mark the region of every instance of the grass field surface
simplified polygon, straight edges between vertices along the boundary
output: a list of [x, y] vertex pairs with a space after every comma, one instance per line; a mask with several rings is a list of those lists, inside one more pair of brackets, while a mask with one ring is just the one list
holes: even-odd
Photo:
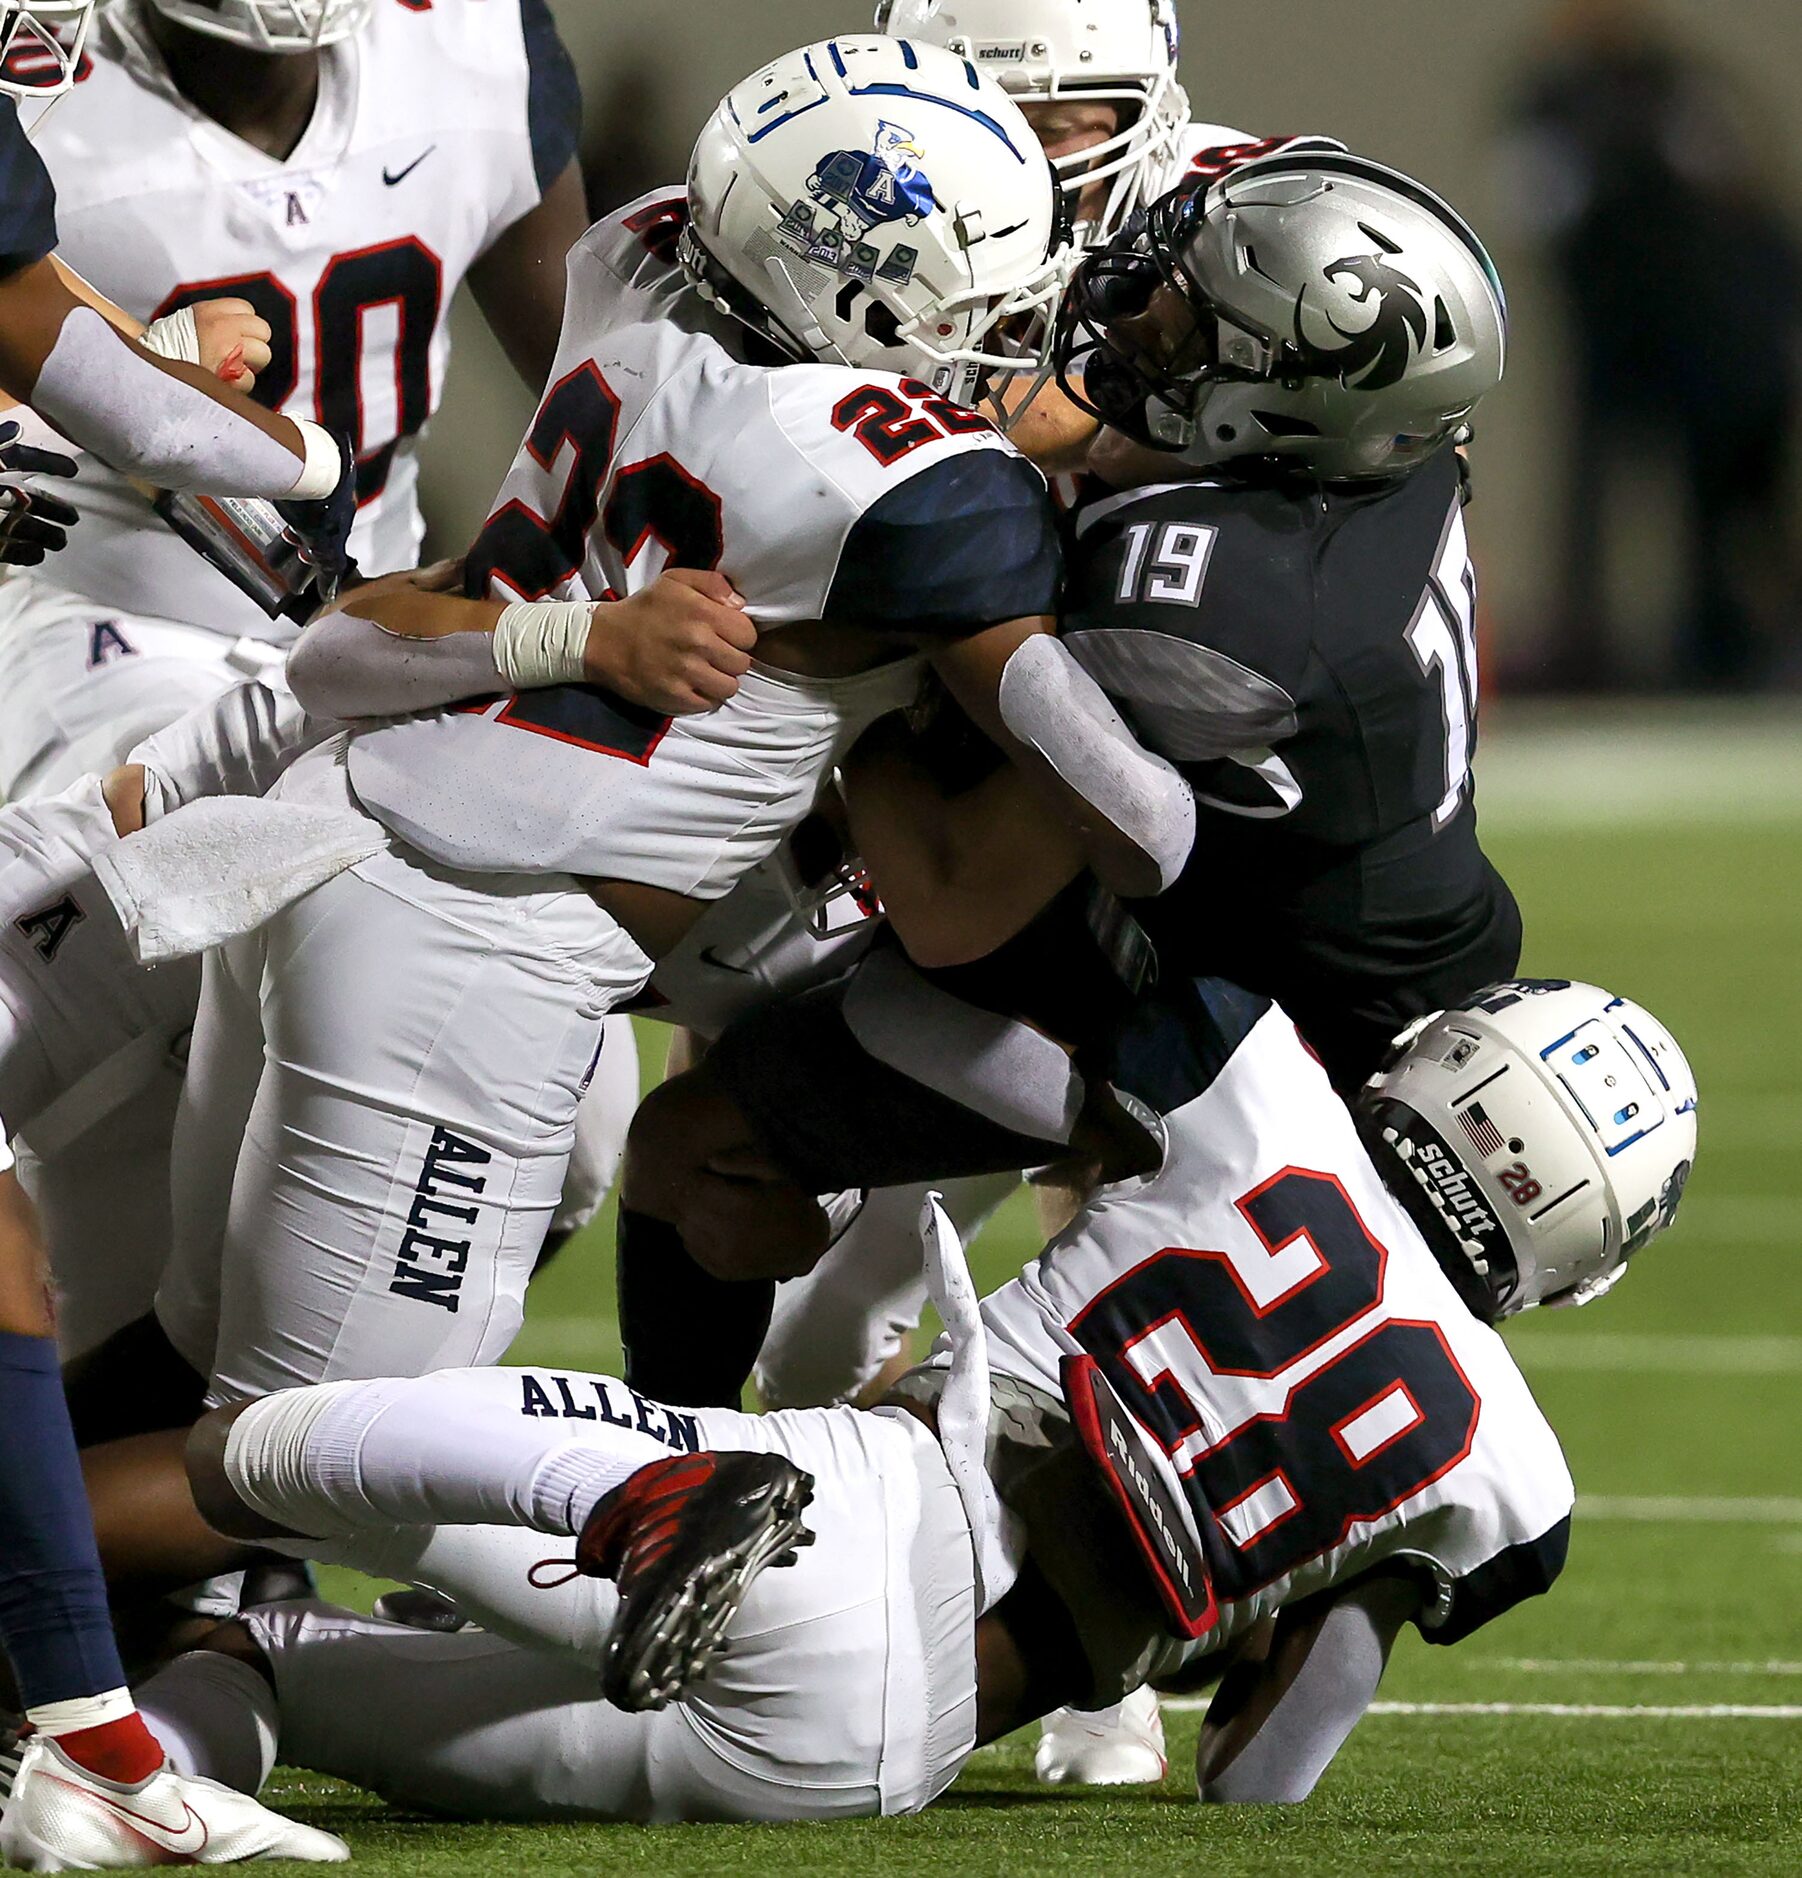
[[[333, 1783], [282, 1773], [273, 1798], [349, 1836], [365, 1874], [516, 1872], [1150, 1873], [1794, 1873], [1802, 1870], [1802, 953], [1802, 718], [1771, 712], [1633, 712], [1597, 707], [1492, 722], [1479, 778], [1485, 840], [1524, 904], [1529, 972], [1592, 979], [1646, 1003], [1691, 1055], [1701, 1089], [1699, 1157], [1678, 1227], [1594, 1310], [1528, 1317], [1508, 1337], [1569, 1454], [1580, 1497], [1570, 1566], [1554, 1590], [1447, 1651], [1404, 1638], [1373, 1712], [1305, 1806], [1275, 1814], [1202, 1810], [1190, 1799], [1194, 1710], [1170, 1710], [1171, 1776], [1162, 1789], [1072, 1793], [1036, 1788], [1025, 1736], [978, 1753], [949, 1796], [919, 1819], [785, 1828], [490, 1828], [408, 1818]], [[605, 1222], [536, 1288], [519, 1357], [609, 1369], [618, 1355]], [[976, 1248], [981, 1282], [998, 1284], [1034, 1250], [1026, 1209], [1011, 1203]]]

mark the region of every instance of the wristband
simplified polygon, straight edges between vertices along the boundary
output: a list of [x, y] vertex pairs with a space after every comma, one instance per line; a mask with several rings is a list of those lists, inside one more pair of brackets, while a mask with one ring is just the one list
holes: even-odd
[[493, 631], [494, 662], [502, 675], [514, 690], [585, 681], [585, 655], [594, 606], [585, 602], [514, 602], [504, 609]]
[[322, 425], [304, 418], [292, 418], [301, 435], [305, 452], [302, 469], [286, 499], [295, 500], [323, 500], [332, 495], [344, 473], [343, 453], [335, 436]]
[[201, 362], [195, 309], [189, 305], [150, 322], [138, 340], [145, 348], [161, 357], [198, 366]]

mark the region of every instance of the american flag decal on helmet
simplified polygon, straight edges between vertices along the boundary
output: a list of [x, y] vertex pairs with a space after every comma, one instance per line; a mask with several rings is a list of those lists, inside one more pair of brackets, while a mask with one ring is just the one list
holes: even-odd
[[1458, 1119], [1465, 1132], [1485, 1157], [1503, 1152], [1505, 1144], [1501, 1135], [1489, 1118], [1480, 1103], [1473, 1102], [1459, 1112]]

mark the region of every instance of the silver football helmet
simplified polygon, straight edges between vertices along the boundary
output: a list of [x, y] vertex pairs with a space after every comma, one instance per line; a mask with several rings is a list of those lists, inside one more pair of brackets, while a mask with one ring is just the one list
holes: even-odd
[[73, 85], [80, 67], [86, 37], [99, 0], [0, 0], [0, 93], [21, 99], [46, 99], [66, 93]]
[[688, 181], [690, 220], [678, 247], [682, 262], [704, 296], [796, 359], [848, 364], [914, 376], [961, 403], [973, 402], [986, 376], [1041, 368], [1063, 279], [1064, 224], [1050, 167], [1016, 105], [967, 61], [940, 48], [866, 34], [836, 39], [784, 55], [734, 88], [720, 104], [695, 145]]
[[1688, 1063], [1669, 1032], [1643, 1008], [1591, 985], [1559, 980], [1514, 980], [1492, 987], [1465, 1004], [1422, 1020], [1403, 1034], [1389, 1063], [1369, 1080], [1354, 1104], [1366, 1147], [1473, 1311], [1490, 1322], [1539, 1304], [1581, 1305], [1603, 1294], [1624, 1275], [1628, 1261], [1673, 1222], [1696, 1149], [1697, 1090]]
[[1089, 256], [1076, 274], [1060, 325], [1057, 361], [1067, 390], [1110, 425], [1199, 467], [1240, 459], [1279, 460], [1328, 482], [1402, 474], [1463, 429], [1479, 400], [1500, 381], [1505, 363], [1508, 310], [1499, 277], [1482, 243], [1459, 215], [1420, 183], [1368, 159], [1314, 147], [1252, 160], [1199, 191], [1171, 193], [1122, 241]]
[[148, 0], [158, 13], [193, 31], [263, 52], [292, 53], [325, 47], [350, 38], [360, 31], [373, 9], [374, 0]]
[[1096, 221], [1077, 230], [1083, 244], [1112, 237], [1134, 211], [1158, 194], [1176, 162], [1191, 107], [1176, 75], [1180, 33], [1173, 0], [878, 0], [876, 30], [944, 48], [968, 59], [1022, 105], [1072, 100], [1116, 106], [1120, 128], [1094, 148], [1053, 160], [1060, 184], [1073, 192], [1097, 181], [1110, 180], [1105, 209]]

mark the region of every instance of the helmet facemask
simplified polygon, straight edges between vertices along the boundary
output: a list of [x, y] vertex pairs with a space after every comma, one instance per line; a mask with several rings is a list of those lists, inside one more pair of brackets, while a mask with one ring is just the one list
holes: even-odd
[[76, 81], [97, 0], [0, 0], [0, 92], [22, 100], [48, 100], [65, 94]]
[[[1178, 191], [1161, 199], [1140, 215], [1109, 245], [1088, 251], [1076, 269], [1061, 308], [1054, 344], [1054, 364], [1063, 393], [1101, 422], [1146, 447], [1176, 455], [1191, 449], [1197, 436], [1199, 411], [1211, 387], [1224, 382], [1254, 383], [1301, 375], [1300, 354], [1230, 322], [1211, 301], [1185, 261], [1182, 232], [1198, 219], [1198, 197], [1194, 191]], [[1115, 330], [1125, 321], [1148, 313], [1160, 288], [1166, 290], [1188, 308], [1194, 326], [1171, 360], [1155, 361], [1141, 347], [1122, 341]]]

